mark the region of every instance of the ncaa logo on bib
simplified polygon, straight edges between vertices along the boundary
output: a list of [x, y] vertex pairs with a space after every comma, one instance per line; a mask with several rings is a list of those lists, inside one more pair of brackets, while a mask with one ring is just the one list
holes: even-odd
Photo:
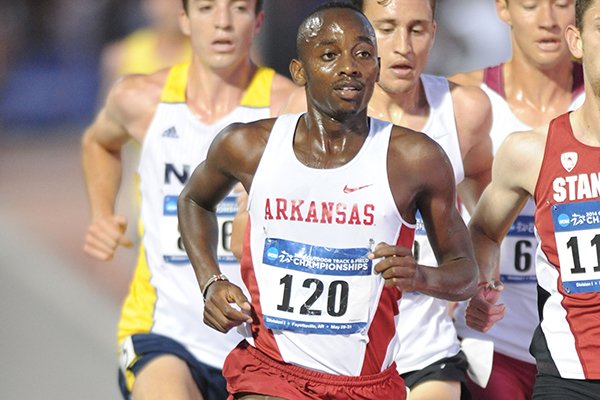
[[271, 247], [267, 250], [266, 255], [266, 257], [270, 260], [276, 260], [278, 257], [279, 250], [275, 247]]
[[566, 152], [561, 154], [561, 163], [563, 167], [567, 172], [571, 172], [576, 165], [578, 160], [578, 154], [575, 152]]
[[563, 213], [563, 214], [558, 215], [557, 220], [558, 223], [561, 227], [565, 227], [569, 225], [570, 223], [570, 219], [568, 215]]

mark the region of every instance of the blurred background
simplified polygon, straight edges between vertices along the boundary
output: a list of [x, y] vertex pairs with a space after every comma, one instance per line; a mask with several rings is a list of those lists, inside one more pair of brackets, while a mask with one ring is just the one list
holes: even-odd
[[[126, 293], [135, 262], [135, 250], [120, 249], [115, 259], [108, 263], [97, 262], [83, 255], [81, 246], [89, 218], [79, 156], [79, 142], [82, 131], [92, 120], [110, 84], [122, 73], [122, 38], [149, 26], [159, 26], [165, 33], [172, 29], [172, 21], [162, 21], [181, 0], [0, 0], [0, 378], [0, 398], [4, 400], [21, 399], [117, 399], [116, 327], [120, 305]], [[510, 53], [508, 30], [495, 16], [494, 0], [438, 0], [437, 12], [438, 30], [435, 44], [426, 72], [444, 75], [479, 68], [506, 60]], [[266, 21], [253, 51], [257, 62], [272, 66], [281, 73], [288, 75], [287, 66], [295, 50], [295, 34], [299, 22], [310, 9], [323, 1], [307, 0], [265, 0]], [[135, 214], [130, 188], [124, 188], [118, 208], [134, 220]], [[166, 42], [165, 58], [176, 57], [178, 34], [171, 33]], [[134, 223], [130, 222], [129, 236], [135, 239]]]

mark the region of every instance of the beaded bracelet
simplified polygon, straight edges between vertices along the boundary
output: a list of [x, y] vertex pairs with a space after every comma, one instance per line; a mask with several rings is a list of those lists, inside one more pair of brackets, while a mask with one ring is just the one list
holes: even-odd
[[215, 283], [217, 281], [229, 281], [229, 279], [223, 274], [213, 274], [207, 281], [204, 286], [202, 290], [202, 292], [204, 300], [206, 300], [206, 296], [207, 290], [211, 284]]
[[495, 290], [499, 288], [501, 284], [501, 282], [494, 279], [493, 279], [488, 282], [481, 282], [478, 284], [478, 288], [484, 287], [484, 286], [488, 289], [490, 289]]

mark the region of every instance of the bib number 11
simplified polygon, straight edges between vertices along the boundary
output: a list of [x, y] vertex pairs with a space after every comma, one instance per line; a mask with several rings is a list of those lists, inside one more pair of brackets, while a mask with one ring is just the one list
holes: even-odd
[[[586, 269], [581, 264], [578, 239], [577, 237], [572, 237], [566, 242], [567, 248], [571, 250], [573, 257], [573, 268], [571, 268], [571, 273], [576, 274], [581, 273], [585, 273]], [[597, 265], [593, 267], [593, 272], [600, 272], [600, 235], [596, 234], [590, 242], [591, 246], [595, 247], [597, 259], [596, 258]]]

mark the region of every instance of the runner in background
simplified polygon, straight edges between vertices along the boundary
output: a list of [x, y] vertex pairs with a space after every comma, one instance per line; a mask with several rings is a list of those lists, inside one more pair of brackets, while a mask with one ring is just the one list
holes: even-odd
[[[82, 159], [92, 216], [83, 248], [88, 254], [101, 260], [110, 260], [118, 247], [132, 245], [125, 233], [128, 220], [114, 208], [122, 173], [121, 151], [126, 142], [135, 141], [142, 146], [138, 171], [140, 175], [142, 236], [138, 262], [128, 295], [124, 302], [118, 329], [121, 368], [120, 383], [124, 398], [147, 399], [224, 399], [227, 395], [221, 371], [224, 358], [242, 338], [235, 330], [224, 336], [202, 323], [203, 299], [179, 236], [177, 217], [177, 197], [196, 165], [203, 161], [215, 135], [227, 125], [236, 122], [247, 122], [275, 115], [295, 85], [271, 69], [255, 65], [250, 56], [251, 45], [263, 21], [262, 2], [253, 0], [219, 0], [203, 2], [184, 0], [185, 9], [180, 20], [183, 32], [190, 37], [194, 54], [190, 63], [179, 64], [149, 75], [128, 75], [114, 85], [96, 119], [85, 131], [82, 141]], [[242, 286], [238, 262], [229, 250], [230, 225], [236, 210], [235, 197], [229, 196], [216, 207], [219, 218], [219, 260], [221, 268], [235, 282]]]
[[[532, 339], [530, 349], [536, 361], [537, 371], [532, 399], [547, 400], [579, 400], [600, 399], [600, 318], [600, 276], [598, 254], [598, 210], [600, 202], [599, 172], [600, 142], [600, 84], [598, 22], [600, 18], [600, 0], [577, 0], [575, 8], [575, 25], [566, 26], [566, 41], [573, 57], [582, 61], [584, 78], [585, 99], [582, 105], [574, 111], [561, 114], [542, 127], [509, 135], [498, 150], [494, 161], [492, 182], [484, 192], [471, 221], [470, 229], [482, 275], [491, 277], [498, 273], [498, 257], [502, 240], [518, 213], [531, 197], [535, 204], [534, 225], [540, 241], [536, 253], [539, 322]], [[482, 296], [472, 299], [467, 310], [467, 323], [484, 330], [493, 325], [498, 306], [494, 304], [495, 297], [487, 297], [494, 288], [485, 288]], [[523, 398], [510, 386], [515, 382], [504, 378], [504, 386], [494, 386], [499, 393], [511, 392], [518, 395], [510, 398]], [[569, 86], [564, 86], [565, 104], [569, 104]]]
[[[433, 44], [436, 30], [435, 13], [436, 1], [392, 0], [383, 1], [365, 0], [357, 2], [375, 28], [382, 67], [379, 81], [369, 105], [369, 115], [426, 133], [442, 147], [451, 161], [458, 192], [463, 203], [472, 210], [489, 181], [492, 161], [492, 147], [489, 132], [492, 123], [490, 102], [484, 92], [478, 88], [450, 83], [446, 78], [423, 73]], [[428, 399], [469, 399], [466, 383], [467, 360], [461, 350], [454, 325], [449, 315], [447, 302], [418, 292], [405, 292], [399, 304], [398, 331], [401, 347], [395, 362], [410, 391], [411, 400]], [[437, 260], [427, 236], [422, 217], [418, 213], [414, 253], [419, 262], [428, 265], [437, 265]]]
[[[510, 0], [496, 0], [498, 17], [511, 28], [512, 58], [505, 63], [466, 74], [455, 75], [451, 79], [463, 84], [480, 86], [488, 95], [492, 103], [493, 123], [491, 134], [495, 153], [509, 133], [546, 124], [554, 117], [576, 107], [582, 100], [579, 96], [583, 90], [582, 71], [580, 65], [572, 61], [564, 34], [568, 25], [575, 21], [574, 0], [533, 0], [526, 2]], [[528, 201], [501, 244], [500, 265], [485, 279], [503, 282], [494, 291], [482, 287], [480, 296], [492, 296], [498, 303], [496, 319], [505, 316], [492, 327], [477, 324], [472, 325], [487, 332], [481, 333], [469, 327], [465, 317], [466, 303], [459, 304], [454, 317], [459, 336], [492, 340], [495, 346], [492, 374], [485, 390], [471, 381], [469, 387], [475, 399], [509, 400], [530, 399], [536, 373], [534, 361], [528, 350], [534, 330], [539, 321], [537, 302], [538, 293], [535, 266], [535, 251], [538, 244], [534, 232], [534, 202]]]
[[[147, 21], [147, 25], [136, 30], [125, 37], [106, 46], [101, 54], [101, 74], [99, 94], [99, 104], [104, 104], [108, 92], [117, 79], [127, 75], [136, 74], [150, 74], [175, 64], [191, 61], [192, 51], [189, 36], [185, 35], [181, 29], [180, 20], [183, 9], [181, 0], [140, 0], [140, 10]], [[139, 160], [140, 144], [133, 141], [126, 144], [122, 150], [123, 166], [123, 182], [130, 190], [121, 192], [118, 201], [118, 205], [131, 220], [139, 218], [140, 207], [139, 188], [139, 177], [136, 170]], [[136, 244], [140, 238], [135, 239]]]

